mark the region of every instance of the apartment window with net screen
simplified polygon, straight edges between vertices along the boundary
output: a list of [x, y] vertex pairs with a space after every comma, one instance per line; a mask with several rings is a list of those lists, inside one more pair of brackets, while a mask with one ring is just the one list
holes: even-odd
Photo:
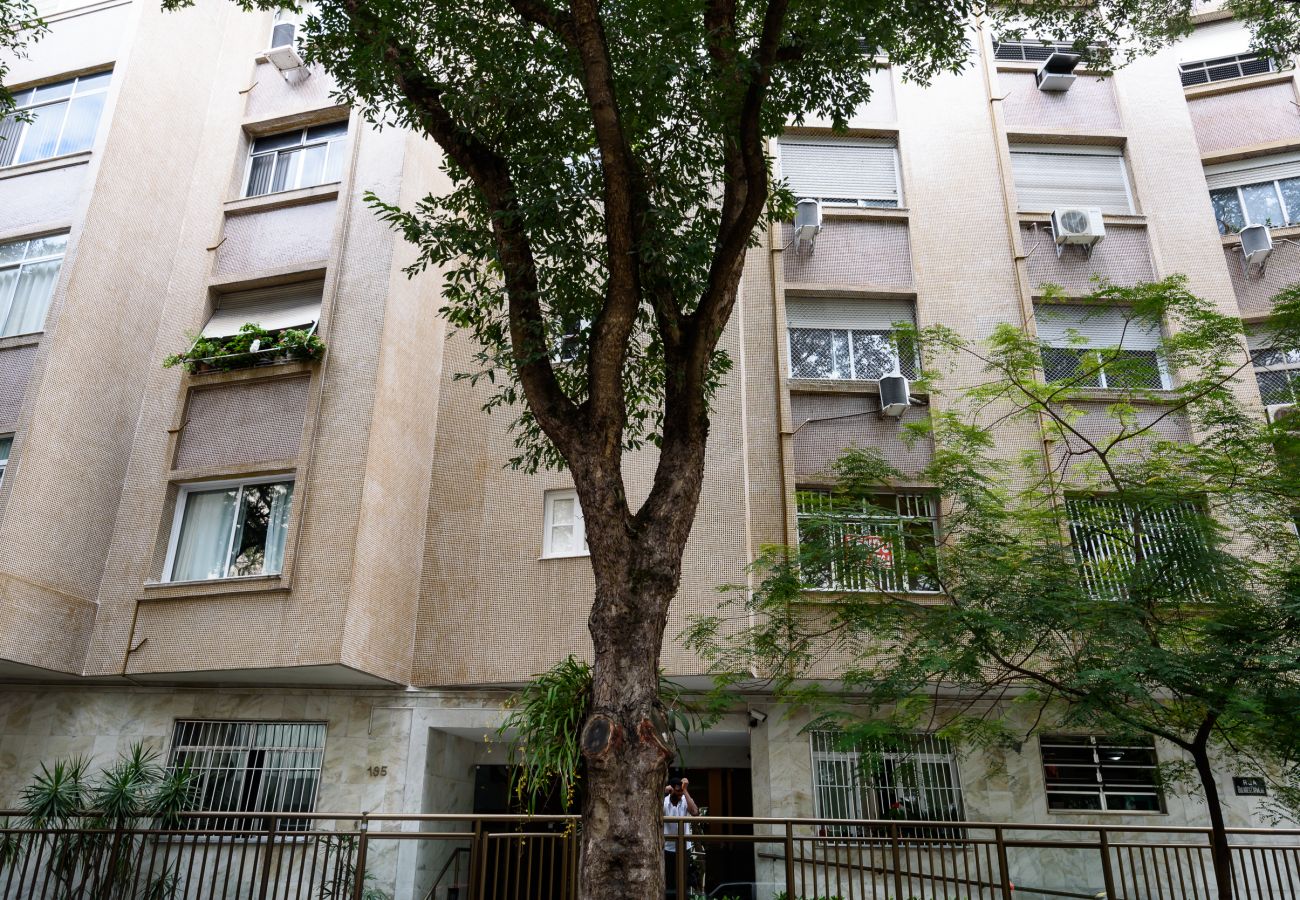
[[918, 375], [919, 360], [913, 343], [901, 334], [896, 326], [914, 324], [914, 311], [910, 301], [791, 297], [786, 300], [791, 379], [876, 380], [896, 370], [911, 379]]
[[1035, 309], [1044, 373], [1047, 381], [1069, 383], [1072, 387], [1120, 390], [1142, 389], [1163, 390], [1171, 388], [1172, 383], [1158, 351], [1161, 335], [1159, 327], [1152, 323], [1131, 319], [1129, 311], [1121, 308], [1040, 304]]
[[[228, 814], [203, 820], [201, 827], [222, 830], [261, 829], [265, 813], [309, 813], [314, 811], [321, 777], [326, 726], [321, 723], [197, 720], [178, 720], [175, 724], [169, 767], [176, 769], [187, 768], [195, 777], [196, 789], [193, 806], [196, 811]], [[310, 819], [279, 818], [276, 829], [283, 831], [309, 831]]]
[[781, 173], [797, 199], [816, 199], [827, 205], [892, 208], [901, 206], [902, 197], [897, 142], [891, 138], [872, 138], [788, 136], [780, 138], [779, 147]]
[[1295, 404], [1300, 396], [1300, 350], [1295, 349], [1285, 350], [1272, 347], [1270, 336], [1262, 332], [1248, 332], [1247, 336], [1250, 347], [1255, 375], [1262, 403], [1268, 406]]
[[44, 329], [46, 316], [56, 286], [66, 247], [67, 234], [60, 234], [0, 244], [0, 337], [37, 333]]
[[249, 197], [331, 183], [340, 180], [344, 162], [348, 126], [347, 121], [311, 127], [255, 139], [252, 145], [245, 194]]
[[[865, 819], [958, 822], [964, 818], [964, 807], [956, 760], [947, 742], [930, 734], [915, 734], [909, 747], [846, 745], [842, 734], [832, 731], [811, 732], [812, 760], [816, 817], [820, 819], [849, 820]], [[859, 825], [829, 826], [824, 828], [829, 836], [864, 836], [880, 829]], [[931, 828], [923, 826], [910, 833], [914, 836], [948, 839], [956, 836], [955, 829], [938, 826]]]
[[1181, 83], [1185, 86], [1190, 86], [1232, 79], [1275, 71], [1276, 67], [1272, 60], [1255, 53], [1246, 53], [1232, 56], [1180, 64]]
[[111, 72], [100, 72], [14, 92], [16, 111], [0, 121], [0, 167], [25, 163], [86, 150], [93, 146], [111, 77]]
[[1040, 740], [1048, 810], [1057, 811], [1164, 812], [1163, 798], [1158, 785], [1156, 750], [1152, 741], [1081, 735], [1043, 735]]
[[798, 491], [796, 499], [800, 540], [826, 550], [825, 557], [803, 558], [805, 582], [817, 590], [913, 593], [938, 591], [935, 562], [938, 521], [934, 497], [921, 493], [883, 494], [849, 503], [823, 491]]
[[178, 499], [164, 575], [165, 581], [191, 581], [279, 574], [282, 570], [289, 518], [292, 507], [294, 481], [265, 479], [236, 483], [192, 485], [183, 487]]
[[[1140, 508], [1110, 496], [1072, 496], [1065, 499], [1072, 545], [1088, 594], [1099, 599], [1118, 599], [1127, 595], [1135, 577], [1157, 577], [1185, 590], [1195, 591], [1203, 576], [1189, 561], [1203, 555], [1205, 548], [1201, 508], [1192, 500], [1169, 505]], [[1145, 573], [1138, 572], [1138, 559], [1143, 561]]]
[[1300, 153], [1290, 152], [1208, 165], [1203, 169], [1219, 233], [1226, 235], [1236, 234], [1248, 225], [1264, 225], [1270, 227], [1281, 227], [1300, 223]]
[[13, 435], [0, 435], [0, 486], [3, 486], [5, 474], [9, 461], [12, 445]]

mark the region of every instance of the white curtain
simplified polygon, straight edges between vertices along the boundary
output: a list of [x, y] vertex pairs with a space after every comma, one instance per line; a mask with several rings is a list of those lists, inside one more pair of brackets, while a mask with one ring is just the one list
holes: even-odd
[[237, 487], [223, 490], [190, 493], [187, 497], [171, 575], [173, 581], [204, 580], [225, 577], [236, 508]]
[[[43, 262], [25, 265], [19, 270], [7, 270], [0, 273], [0, 303], [4, 302], [5, 296], [12, 294], [5, 319], [0, 331], [0, 336], [26, 334], [41, 331], [61, 265], [61, 260], [51, 260]], [[16, 287], [11, 287], [16, 276]]]
[[283, 568], [284, 554], [289, 517], [291, 509], [294, 483], [290, 482], [270, 486], [272, 497], [271, 510], [268, 522], [265, 554], [264, 575], [279, 574]]

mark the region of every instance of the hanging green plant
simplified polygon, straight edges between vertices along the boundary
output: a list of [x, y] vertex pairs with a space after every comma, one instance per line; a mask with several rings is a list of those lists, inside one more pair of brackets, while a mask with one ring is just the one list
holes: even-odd
[[186, 351], [166, 357], [162, 364], [167, 368], [182, 365], [190, 373], [209, 371], [225, 371], [288, 360], [318, 360], [324, 353], [326, 347], [314, 330], [290, 328], [275, 330], [267, 330], [254, 323], [246, 323], [233, 335], [217, 337], [191, 336], [191, 345]]

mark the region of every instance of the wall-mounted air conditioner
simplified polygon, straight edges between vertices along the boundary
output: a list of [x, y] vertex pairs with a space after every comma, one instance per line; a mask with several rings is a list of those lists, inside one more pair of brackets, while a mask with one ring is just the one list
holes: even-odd
[[1037, 86], [1041, 91], [1058, 92], [1068, 91], [1076, 78], [1074, 71], [1081, 61], [1081, 55], [1073, 53], [1057, 51], [1051, 54], [1036, 71]]
[[1092, 248], [1104, 239], [1105, 229], [1102, 212], [1099, 208], [1059, 208], [1053, 211], [1051, 218], [1051, 228], [1057, 248], [1058, 258], [1063, 247], [1068, 245], [1084, 247], [1085, 252], [1090, 253]]
[[1267, 417], [1270, 422], [1276, 422], [1281, 419], [1290, 417], [1295, 415], [1295, 404], [1288, 403], [1276, 404], [1266, 406], [1266, 411]]
[[910, 404], [910, 386], [907, 378], [896, 370], [878, 379], [878, 385], [882, 416], [899, 417], [906, 411]]
[[816, 239], [822, 227], [822, 212], [820, 200], [804, 198], [797, 201], [793, 240], [796, 251], [806, 244], [811, 253]]
[[1243, 257], [1243, 274], [1248, 277], [1253, 269], [1257, 268], [1261, 269], [1273, 250], [1273, 243], [1269, 229], [1264, 225], [1251, 225], [1242, 229], [1239, 235], [1241, 242], [1241, 250]]

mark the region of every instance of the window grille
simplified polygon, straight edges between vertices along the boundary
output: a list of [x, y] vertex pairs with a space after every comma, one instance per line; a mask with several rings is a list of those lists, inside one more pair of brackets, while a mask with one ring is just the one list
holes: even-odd
[[54, 292], [66, 248], [67, 234], [49, 236], [0, 244], [0, 337], [42, 332], [50, 301]]
[[1065, 499], [1071, 540], [1088, 594], [1099, 599], [1117, 599], [1127, 595], [1130, 583], [1140, 574], [1137, 559], [1141, 550], [1143, 571], [1195, 591], [1202, 576], [1190, 568], [1188, 560], [1205, 554], [1205, 538], [1200, 526], [1201, 511], [1195, 502], [1188, 501], [1162, 508], [1139, 509], [1112, 497], [1076, 497]]
[[[811, 742], [816, 817], [820, 819], [851, 820], [896, 820], [958, 822], [964, 819], [964, 805], [957, 764], [948, 742], [931, 734], [915, 734], [910, 746], [886, 748], [882, 745], [846, 745], [843, 734], [833, 731], [812, 731]], [[880, 826], [851, 824], [823, 826], [828, 836], [859, 837], [881, 832]], [[911, 827], [908, 836], [947, 840], [957, 837], [957, 828], [941, 827]]]
[[12, 443], [12, 435], [0, 436], [0, 486], [2, 486], [10, 455]]
[[1073, 387], [1121, 390], [1134, 389], [1160, 390], [1169, 388], [1156, 351], [1123, 349], [1103, 350], [1089, 350], [1077, 347], [1061, 347], [1043, 346], [1042, 359], [1046, 381], [1069, 381]]
[[1248, 332], [1253, 365], [1262, 403], [1267, 406], [1297, 403], [1300, 398], [1300, 349], [1283, 350], [1272, 348], [1269, 334], [1258, 332]]
[[[0, 168], [88, 150], [93, 145], [111, 77], [111, 72], [101, 72], [14, 92], [15, 112], [0, 120]], [[19, 120], [18, 115], [25, 115], [29, 121]]]
[[[1018, 40], [995, 40], [993, 43], [995, 59], [1009, 61], [1020, 61], [1037, 62], [1044, 61], [1056, 52], [1077, 53], [1072, 42], [1028, 39]], [[1089, 45], [1084, 52], [1091, 56], [1102, 49], [1097, 45]]]
[[1271, 58], [1262, 57], [1256, 53], [1246, 53], [1233, 56], [1180, 64], [1181, 81], [1184, 86], [1190, 86], [1232, 79], [1275, 71], [1276, 67]]
[[796, 500], [800, 540], [828, 550], [824, 557], [804, 559], [804, 579], [813, 589], [833, 591], [934, 592], [939, 590], [934, 563], [938, 526], [935, 504], [931, 495], [916, 493], [882, 494], [847, 506], [824, 491], [799, 491]]
[[1048, 809], [1069, 811], [1164, 812], [1164, 805], [1157, 778], [1157, 757], [1152, 740], [1125, 740], [1101, 736], [1061, 735], [1043, 735], [1040, 742]]
[[1119, 307], [1100, 307], [1059, 304], [1044, 304], [1036, 307], [1036, 321], [1040, 340], [1044, 375], [1047, 381], [1066, 381], [1076, 388], [1165, 390], [1172, 387], [1172, 380], [1158, 352], [1161, 332], [1157, 324], [1132, 318], [1129, 310]]
[[339, 122], [258, 138], [253, 142], [246, 185], [245, 196], [249, 197], [340, 181], [344, 161], [348, 122]]
[[[196, 790], [193, 801], [194, 811], [239, 814], [205, 817], [195, 827], [218, 830], [264, 829], [260, 813], [309, 813], [315, 809], [323, 759], [325, 724], [317, 723], [196, 720], [176, 721], [169, 765], [173, 770], [186, 768], [195, 775]], [[278, 819], [278, 831], [305, 831], [311, 828], [309, 819]]]

